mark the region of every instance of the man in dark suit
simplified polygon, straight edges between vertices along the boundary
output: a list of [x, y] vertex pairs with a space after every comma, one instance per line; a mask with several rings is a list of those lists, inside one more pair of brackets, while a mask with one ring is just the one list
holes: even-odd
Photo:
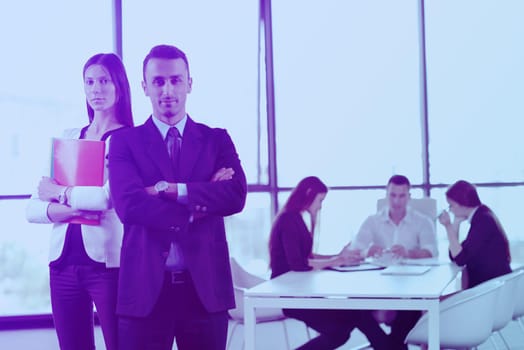
[[171, 349], [175, 338], [179, 349], [225, 349], [227, 333], [227, 310], [234, 307], [234, 298], [225, 230], [223, 217], [240, 212], [245, 204], [246, 192], [246, 179], [233, 143], [225, 130], [212, 128], [195, 122], [186, 113], [186, 98], [192, 87], [187, 56], [175, 46], [161, 45], [152, 48], [144, 60], [142, 84], [145, 94], [151, 99], [153, 114], [143, 125], [122, 132], [112, 138], [109, 155], [109, 181], [115, 208], [124, 225], [117, 311], [119, 318], [119, 350]]

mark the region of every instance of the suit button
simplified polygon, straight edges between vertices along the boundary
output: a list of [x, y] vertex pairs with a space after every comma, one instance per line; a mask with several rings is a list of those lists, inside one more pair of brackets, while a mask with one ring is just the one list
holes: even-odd
[[200, 211], [201, 208], [200, 205], [196, 205], [195, 208], [196, 211]]
[[174, 229], [175, 232], [179, 232], [180, 231], [180, 227], [176, 226]]
[[207, 211], [207, 207], [206, 206], [202, 206], [201, 210], [202, 212], [206, 212]]

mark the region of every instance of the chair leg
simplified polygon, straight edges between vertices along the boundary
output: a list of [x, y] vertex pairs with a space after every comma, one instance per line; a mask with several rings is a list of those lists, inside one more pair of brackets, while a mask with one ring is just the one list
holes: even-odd
[[304, 322], [304, 324], [306, 331], [307, 339], [310, 340], [311, 340], [311, 336], [310, 329]]
[[285, 319], [281, 321], [283, 328], [284, 334], [286, 345], [287, 350], [291, 350], [291, 346], [289, 341], [289, 337], [286, 322], [286, 320]]
[[496, 333], [498, 332], [493, 332], [495, 333], [492, 333], [490, 337], [489, 338], [489, 339], [491, 343], [494, 348], [495, 349], [499, 349], [498, 345], [497, 344], [497, 343], [494, 338]]
[[503, 342], [506, 349], [510, 349], [509, 345], [504, 336], [503, 337], [502, 329], [496, 332], [499, 336], [499, 337], [502, 341]]
[[517, 320], [518, 323], [523, 332], [524, 332], [524, 324], [522, 316], [521, 318], [520, 316]]
[[231, 339], [232, 341], [233, 337], [235, 331], [238, 326], [238, 322], [234, 321], [233, 320], [233, 325], [231, 329], [230, 333], [228, 337], [226, 345], [226, 349], [230, 349], [231, 343]]

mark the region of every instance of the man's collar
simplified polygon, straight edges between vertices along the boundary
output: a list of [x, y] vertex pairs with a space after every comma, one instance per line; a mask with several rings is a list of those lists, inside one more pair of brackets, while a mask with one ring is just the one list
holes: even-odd
[[[386, 206], [378, 213], [382, 220], [387, 221], [385, 222], [389, 221], [393, 222], [393, 221], [390, 217], [389, 212], [389, 208], [390, 207]], [[412, 211], [409, 206], [406, 209], [406, 213], [404, 217], [400, 220], [400, 222], [405, 221], [409, 222], [412, 218]]]
[[[152, 120], [153, 122], [159, 130], [162, 135], [163, 138], [165, 138], [169, 129], [172, 125], [167, 124], [164, 122], [160, 120], [153, 115], [152, 116]], [[187, 113], [179, 122], [174, 125], [178, 130], [181, 136], [183, 137], [183, 135], [186, 123], [188, 118]]]

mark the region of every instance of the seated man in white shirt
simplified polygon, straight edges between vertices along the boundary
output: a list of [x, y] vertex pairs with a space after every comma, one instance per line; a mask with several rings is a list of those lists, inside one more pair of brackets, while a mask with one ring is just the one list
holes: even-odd
[[[368, 217], [362, 225], [354, 240], [344, 250], [347, 257], [351, 260], [359, 260], [369, 257], [379, 257], [387, 252], [394, 257], [411, 259], [436, 257], [438, 253], [437, 243], [434, 224], [430, 218], [412, 209], [408, 205], [410, 198], [410, 182], [404, 175], [394, 175], [388, 180], [386, 196], [388, 205], [377, 213]], [[390, 338], [391, 342], [391, 349], [407, 349], [404, 343], [404, 338], [420, 316], [420, 311], [405, 311], [394, 313], [376, 313], [381, 315], [380, 319], [385, 318], [391, 326]]]

